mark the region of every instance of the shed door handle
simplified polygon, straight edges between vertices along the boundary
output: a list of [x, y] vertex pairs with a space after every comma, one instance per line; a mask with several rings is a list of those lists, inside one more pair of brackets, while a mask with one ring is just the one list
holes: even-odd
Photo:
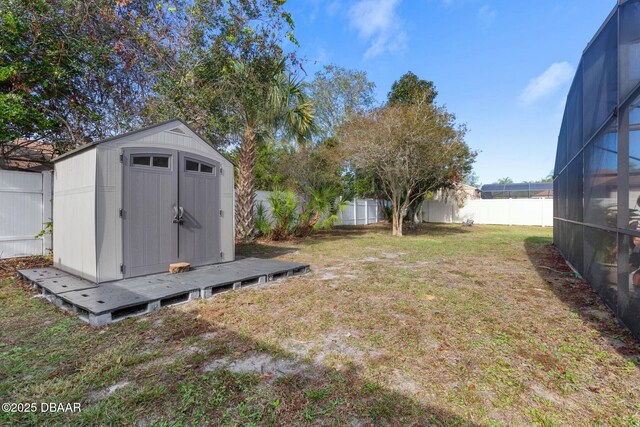
[[174, 208], [174, 216], [172, 221], [173, 223], [182, 224], [184, 221], [183, 217], [184, 213], [184, 211], [183, 207], [179, 207], [175, 205], [174, 204], [173, 210]]

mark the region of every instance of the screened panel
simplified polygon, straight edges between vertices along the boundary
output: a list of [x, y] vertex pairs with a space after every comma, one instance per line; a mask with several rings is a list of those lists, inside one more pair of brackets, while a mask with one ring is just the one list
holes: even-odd
[[553, 197], [553, 192], [554, 186], [552, 182], [541, 182], [537, 183], [525, 183], [503, 184], [491, 184], [483, 185], [481, 189], [482, 197], [484, 199], [526, 198], [548, 198]]
[[585, 226], [584, 231], [584, 277], [605, 301], [609, 306], [615, 309], [617, 302], [617, 244], [616, 233], [601, 230]]
[[567, 227], [568, 223], [563, 221], [558, 221], [554, 226], [554, 234], [557, 233], [558, 238], [556, 244], [559, 250], [566, 259], [570, 261], [568, 258], [568, 254], [566, 250], [568, 240], [567, 237]]
[[557, 191], [558, 197], [558, 218], [567, 218], [567, 199], [568, 201], [567, 192], [567, 177], [568, 171], [565, 169], [559, 176], [557, 179], [558, 183], [558, 187]]
[[640, 82], [640, 0], [629, 0], [620, 7], [620, 18], [619, 75], [620, 99], [624, 100]]
[[556, 162], [554, 174], [557, 175], [563, 170], [567, 163], [567, 120], [566, 115], [563, 119], [558, 139], [558, 144], [556, 156]]
[[632, 236], [619, 234], [619, 247], [618, 282], [619, 284], [617, 296], [617, 313], [622, 322], [632, 330], [640, 331], [640, 238]]
[[[557, 179], [554, 179], [553, 186], [554, 199], [553, 208], [553, 214], [554, 218], [559, 217], [558, 206], [559, 197], [558, 194], [558, 184], [559, 184]], [[555, 225], [555, 221], [554, 219], [554, 223]], [[554, 234], [555, 236], [555, 231]]]
[[583, 154], [582, 152], [569, 164], [567, 178], [567, 218], [574, 221], [583, 222]]
[[505, 185], [506, 197], [509, 198], [529, 198], [529, 183], [520, 183], [518, 184], [511, 184]]
[[595, 38], [587, 49], [583, 57], [583, 125], [585, 142], [589, 141], [602, 126], [613, 112], [617, 104], [617, 14], [613, 14], [612, 18], [602, 29], [599, 35]]
[[571, 160], [582, 148], [584, 144], [583, 135], [583, 94], [582, 63], [580, 63], [570, 90], [568, 96], [565, 109], [566, 123], [566, 136], [567, 142], [568, 160]]
[[640, 230], [640, 97], [630, 104], [624, 115], [624, 119], [627, 123], [628, 132], [629, 154], [629, 207], [630, 211], [629, 216], [629, 228], [635, 230]]
[[[631, 235], [640, 231], [640, 0], [628, 0], [618, 4], [584, 53], [569, 93], [559, 137], [554, 177], [554, 243], [567, 260], [573, 265], [616, 313], [619, 319], [640, 339], [640, 238]], [[629, 212], [619, 212], [620, 207], [626, 209], [628, 201]], [[562, 174], [566, 161], [571, 161]], [[584, 141], [582, 151], [580, 141]]]
[[583, 226], [579, 224], [565, 223], [566, 249], [566, 255], [569, 261], [574, 268], [579, 271], [584, 271], [583, 232]]
[[617, 227], [617, 134], [613, 125], [597, 139], [593, 141], [585, 148], [584, 161], [584, 221], [588, 223], [611, 227]]

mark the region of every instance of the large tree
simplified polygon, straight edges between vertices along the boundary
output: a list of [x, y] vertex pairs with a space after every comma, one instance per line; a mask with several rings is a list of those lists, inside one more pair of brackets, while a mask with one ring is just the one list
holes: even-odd
[[417, 103], [396, 103], [376, 109], [349, 122], [342, 129], [342, 138], [346, 154], [356, 166], [369, 172], [377, 178], [383, 191], [392, 204], [392, 230], [394, 236], [403, 236], [403, 218], [407, 215], [410, 205], [416, 200], [425, 196], [429, 192], [452, 187], [462, 182], [471, 169], [475, 154], [464, 141], [465, 129], [455, 124], [455, 117], [443, 108], [432, 104], [431, 100], [426, 96]]
[[432, 81], [421, 79], [415, 74], [410, 71], [399, 77], [401, 78], [392, 84], [391, 90], [388, 94], [388, 103], [391, 104], [414, 104], [413, 103], [425, 100], [429, 103], [433, 103], [438, 94], [434, 84]]
[[0, 144], [10, 144], [19, 150], [16, 140], [42, 140], [53, 143], [58, 151], [64, 151], [77, 145], [130, 129], [140, 123], [139, 111], [144, 102], [151, 79], [147, 72], [152, 53], [162, 45], [157, 42], [167, 28], [166, 14], [171, 12], [164, 6], [157, 7], [150, 2], [139, 2], [99, 0], [0, 0], [0, 26], [2, 33], [0, 40]]
[[[425, 102], [433, 104], [438, 93], [433, 82], [422, 79], [410, 71], [403, 75], [396, 81], [392, 85], [390, 92], [388, 93], [387, 100], [388, 105], [406, 105], [415, 104], [419, 102]], [[425, 198], [418, 197], [409, 205], [409, 212], [415, 224], [422, 222], [422, 206]], [[418, 192], [422, 192], [419, 187]]]
[[347, 119], [351, 116], [368, 110], [374, 106], [375, 98], [374, 92], [375, 84], [369, 81], [365, 71], [351, 70], [333, 65], [327, 65], [315, 73], [313, 80], [309, 83], [308, 88], [309, 95], [314, 102], [317, 127], [316, 136], [321, 140], [334, 136], [336, 129]]
[[253, 229], [253, 207], [255, 195], [255, 167], [260, 146], [278, 137], [302, 140], [309, 137], [313, 120], [313, 110], [305, 95], [302, 84], [291, 69], [298, 63], [293, 53], [285, 54], [282, 47], [286, 38], [295, 45], [292, 17], [284, 9], [282, 0], [230, 0], [226, 1], [199, 1], [188, 9], [188, 18], [179, 22], [176, 52], [168, 58], [167, 65], [157, 78], [155, 89], [157, 94], [146, 113], [156, 121], [177, 115], [189, 117], [195, 128], [219, 146], [234, 145], [237, 164], [236, 203], [236, 236], [241, 237], [251, 236]]
[[299, 147], [294, 169], [300, 184], [297, 190], [305, 198], [310, 198], [317, 190], [328, 189], [332, 192], [351, 198], [360, 193], [356, 188], [361, 180], [356, 178], [358, 174], [341, 158], [339, 135], [337, 131], [340, 126], [351, 118], [373, 108], [375, 103], [375, 84], [369, 81], [365, 71], [347, 69], [333, 65], [329, 65], [316, 72], [313, 79], [308, 85], [308, 92], [314, 103], [317, 129], [312, 147]]
[[[237, 98], [253, 96], [249, 93], [256, 90], [255, 80], [260, 79], [260, 85], [273, 80], [275, 64], [282, 58], [287, 59], [287, 69], [297, 64], [294, 51], [284, 55], [282, 45], [288, 40], [294, 47], [297, 43], [293, 35], [293, 22], [290, 15], [284, 8], [285, 0], [201, 0], [193, 3], [186, 2], [175, 11], [171, 35], [171, 52], [162, 59], [155, 77], [154, 96], [144, 113], [148, 121], [155, 122], [176, 117], [186, 117], [199, 133], [204, 135], [219, 147], [239, 144], [244, 130], [242, 113], [237, 108]], [[248, 74], [252, 81], [233, 81], [242, 78]], [[241, 97], [238, 90], [246, 91]]]
[[[74, 146], [135, 128], [143, 124], [181, 116], [215, 142], [222, 144], [232, 142], [234, 117], [228, 110], [219, 86], [223, 75], [233, 69], [236, 61], [249, 62], [258, 55], [281, 56], [284, 40], [295, 42], [292, 32], [293, 22], [282, 0], [219, 0], [176, 1], [172, 3], [123, 0], [0, 0], [0, 144], [19, 139], [53, 141], [61, 152]], [[220, 78], [209, 79], [214, 74]]]
[[236, 189], [236, 237], [252, 236], [254, 225], [255, 169], [259, 144], [270, 138], [279, 131], [284, 138], [291, 138], [298, 141], [310, 138], [313, 125], [313, 106], [304, 93], [301, 81], [287, 72], [285, 60], [267, 57], [256, 59], [250, 62], [236, 62], [232, 72], [226, 73], [222, 86], [228, 103], [227, 107], [234, 116], [241, 135], [237, 156], [238, 169]]

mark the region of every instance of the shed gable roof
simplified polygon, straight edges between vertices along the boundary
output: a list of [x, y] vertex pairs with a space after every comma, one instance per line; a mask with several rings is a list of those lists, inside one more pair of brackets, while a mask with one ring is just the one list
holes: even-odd
[[149, 126], [136, 130], [97, 141], [84, 145], [61, 155], [53, 159], [54, 163], [62, 159], [67, 158], [83, 151], [94, 148], [99, 145], [112, 142], [135, 135], [147, 134], [149, 135], [166, 131], [190, 136], [213, 149], [231, 164], [236, 166], [228, 157], [215, 148], [211, 142], [197, 134], [189, 125], [179, 118], [175, 118], [170, 120]]

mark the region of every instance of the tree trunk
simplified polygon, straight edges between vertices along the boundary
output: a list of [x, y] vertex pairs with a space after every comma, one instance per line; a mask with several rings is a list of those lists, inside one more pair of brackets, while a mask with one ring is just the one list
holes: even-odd
[[395, 197], [392, 197], [392, 235], [400, 237], [403, 235], [403, 218], [406, 213], [406, 209], [400, 207]]
[[254, 170], [257, 157], [256, 137], [252, 127], [247, 126], [244, 131], [240, 147], [238, 153], [238, 180], [236, 188], [236, 237], [241, 238], [252, 237], [254, 228], [254, 218], [253, 211], [255, 196], [255, 175]]
[[422, 209], [423, 203], [423, 201], [419, 201], [414, 204], [413, 221], [414, 224], [421, 224], [423, 219]]

